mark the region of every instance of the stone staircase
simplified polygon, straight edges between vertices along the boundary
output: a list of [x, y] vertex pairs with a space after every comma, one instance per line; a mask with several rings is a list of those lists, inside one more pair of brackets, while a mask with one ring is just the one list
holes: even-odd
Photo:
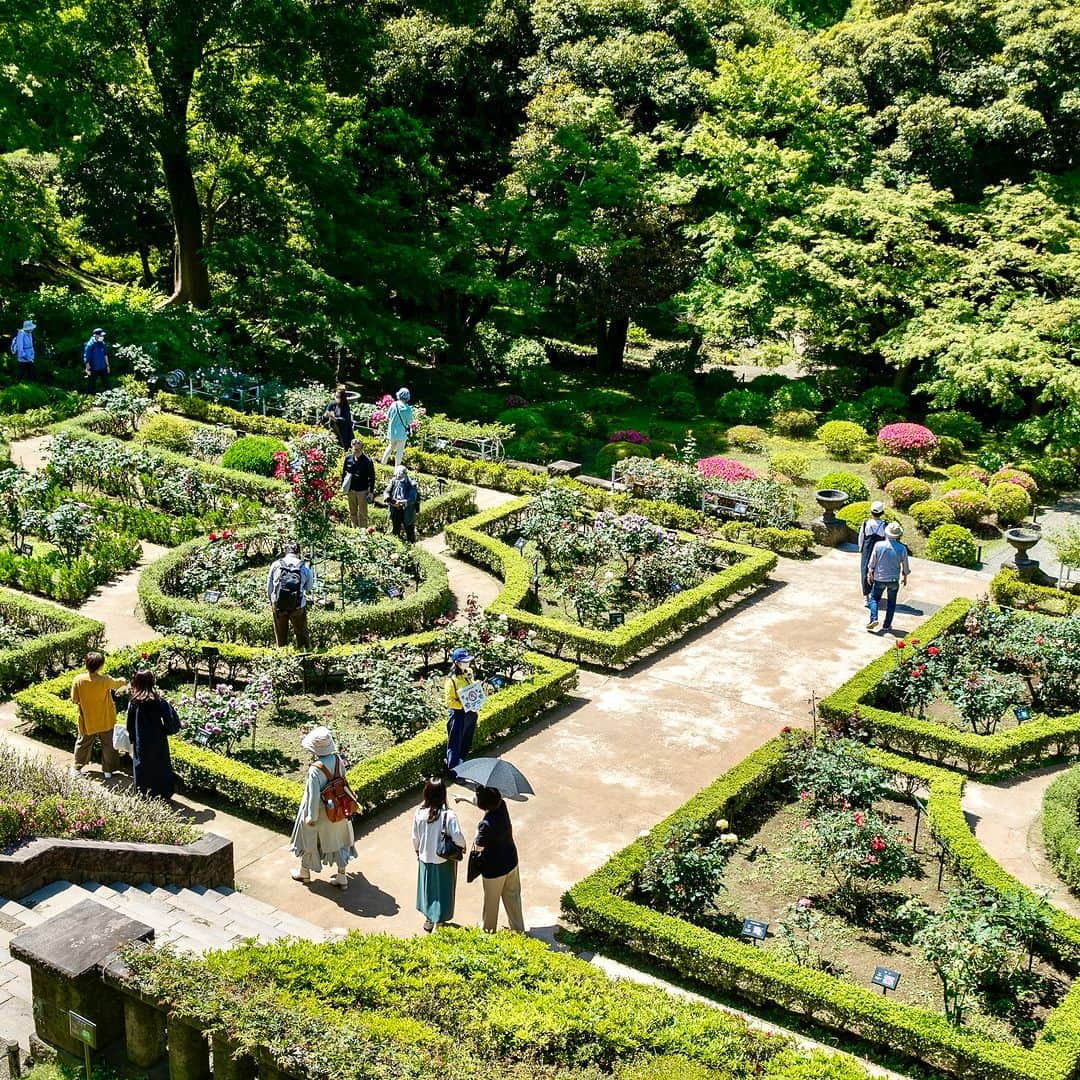
[[88, 898], [153, 927], [155, 944], [172, 944], [176, 949], [198, 953], [227, 948], [251, 938], [265, 943], [287, 937], [326, 942], [344, 936], [345, 930], [328, 930], [237, 891], [226, 888], [183, 888], [172, 886], [84, 883], [60, 881], [47, 885], [17, 902], [0, 897], [0, 1037], [15, 1040], [25, 1047], [33, 1030], [29, 968], [9, 956], [8, 944], [20, 931], [36, 926]]

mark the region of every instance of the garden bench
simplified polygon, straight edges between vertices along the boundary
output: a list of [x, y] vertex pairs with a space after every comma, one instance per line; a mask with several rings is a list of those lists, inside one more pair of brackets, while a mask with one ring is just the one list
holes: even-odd
[[747, 499], [743, 494], [724, 491], [720, 489], [706, 490], [702, 495], [701, 510], [704, 513], [735, 520], [752, 520], [766, 513], [767, 509], [762, 503]]
[[497, 437], [462, 437], [452, 438], [438, 437], [430, 441], [430, 448], [437, 452], [456, 454], [485, 461], [501, 461], [504, 456], [504, 447], [501, 439]]

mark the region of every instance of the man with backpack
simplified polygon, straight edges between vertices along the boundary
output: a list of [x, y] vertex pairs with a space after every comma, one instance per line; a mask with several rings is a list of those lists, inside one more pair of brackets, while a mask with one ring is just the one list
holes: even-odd
[[94, 394], [96, 387], [96, 383], [100, 380], [101, 388], [106, 391], [109, 387], [110, 367], [108, 353], [108, 346], [105, 340], [105, 330], [99, 327], [94, 329], [90, 338], [85, 344], [83, 358], [88, 391]]
[[299, 547], [294, 541], [285, 544], [282, 556], [270, 566], [267, 581], [267, 596], [272, 608], [275, 638], [277, 646], [282, 647], [288, 644], [289, 625], [292, 625], [297, 647], [305, 650], [309, 644], [306, 607], [307, 595], [313, 588], [313, 576], [310, 567], [300, 558]]

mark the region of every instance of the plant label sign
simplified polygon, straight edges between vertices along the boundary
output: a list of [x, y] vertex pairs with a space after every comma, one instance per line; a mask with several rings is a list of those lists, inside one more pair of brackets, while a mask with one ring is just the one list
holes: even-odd
[[30, 557], [33, 556], [33, 546], [29, 543], [23, 543], [20, 547], [20, 553], [24, 556]]
[[402, 591], [399, 587], [394, 586], [387, 588], [386, 592], [387, 596], [392, 599], [399, 599], [403, 596]]
[[73, 1011], [69, 1011], [68, 1015], [69, 1021], [69, 1035], [91, 1049], [96, 1048], [96, 1032], [97, 1026], [95, 1022], [88, 1019]]
[[881, 986], [883, 993], [889, 990], [894, 990], [897, 988], [900, 976], [899, 972], [880, 966], [876, 966], [872, 978], [872, 984]]
[[218, 603], [221, 597], [221, 590], [205, 590], [203, 596], [204, 603], [214, 604]]
[[526, 540], [523, 536], [517, 538], [512, 546], [520, 553], [524, 548], [526, 544]]
[[609, 625], [613, 627], [616, 626], [624, 625], [625, 621], [625, 613], [621, 611], [608, 611], [608, 617]]
[[465, 711], [477, 713], [486, 700], [486, 694], [480, 682], [474, 682], [467, 685], [458, 691], [458, 696]]
[[767, 938], [768, 923], [751, 919], [744, 919], [742, 925], [741, 936], [745, 938], [749, 938], [755, 941], [763, 941]]

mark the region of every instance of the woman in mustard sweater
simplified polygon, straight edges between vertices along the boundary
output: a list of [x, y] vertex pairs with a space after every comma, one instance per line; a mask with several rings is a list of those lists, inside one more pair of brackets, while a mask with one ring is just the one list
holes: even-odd
[[76, 676], [71, 688], [70, 699], [79, 707], [78, 734], [74, 748], [75, 768], [79, 771], [89, 763], [92, 746], [95, 739], [100, 739], [104, 779], [110, 779], [118, 764], [118, 756], [113, 744], [113, 729], [117, 720], [113, 692], [127, 686], [126, 680], [111, 677], [100, 672], [104, 662], [103, 654], [95, 651], [87, 654], [85, 660], [86, 671]]
[[458, 693], [473, 681], [467, 665], [474, 659], [465, 648], [455, 648], [450, 655], [452, 666], [445, 685], [445, 696], [448, 713], [447, 726], [448, 744], [446, 756], [446, 767], [449, 774], [454, 775], [457, 766], [470, 752], [477, 721], [477, 712], [465, 710]]

